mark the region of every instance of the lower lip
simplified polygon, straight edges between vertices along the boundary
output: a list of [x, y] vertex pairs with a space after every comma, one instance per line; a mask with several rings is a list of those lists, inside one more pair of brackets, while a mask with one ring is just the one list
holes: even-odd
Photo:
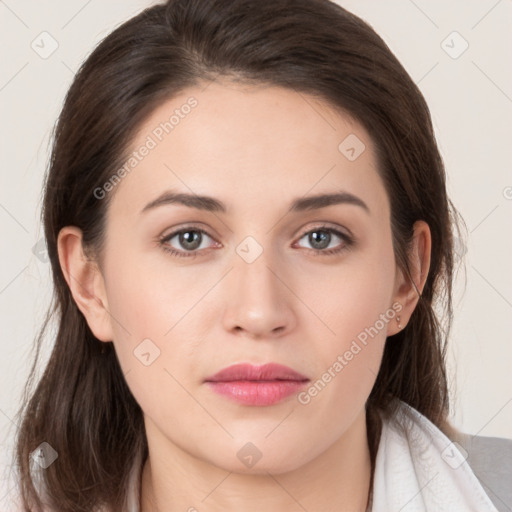
[[238, 402], [246, 405], [261, 406], [273, 405], [298, 392], [308, 383], [304, 381], [294, 381], [276, 380], [274, 381], [226, 381], [216, 382], [208, 381], [207, 383], [212, 390], [217, 393]]

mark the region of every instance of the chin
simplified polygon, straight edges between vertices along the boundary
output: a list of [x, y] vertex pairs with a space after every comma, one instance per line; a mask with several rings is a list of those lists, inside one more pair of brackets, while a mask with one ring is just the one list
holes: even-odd
[[269, 473], [275, 475], [287, 473], [298, 469], [309, 462], [309, 458], [305, 457], [303, 448], [299, 449], [295, 446], [288, 449], [282, 446], [268, 446], [258, 450], [255, 444], [248, 442], [241, 445], [241, 449], [237, 447], [235, 457], [224, 458], [221, 453], [219, 458], [211, 461], [214, 465], [227, 471], [239, 474], [244, 474], [268, 476]]

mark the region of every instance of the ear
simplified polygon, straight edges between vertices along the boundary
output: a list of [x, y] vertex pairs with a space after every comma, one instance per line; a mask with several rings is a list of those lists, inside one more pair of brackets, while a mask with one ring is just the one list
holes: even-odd
[[60, 265], [74, 300], [86, 319], [89, 326], [94, 335], [98, 340], [107, 342], [113, 340], [111, 322], [103, 277], [97, 264], [85, 256], [82, 244], [82, 231], [74, 226], [66, 226], [60, 230], [57, 243]]
[[431, 234], [428, 224], [424, 221], [415, 221], [413, 228], [414, 231], [412, 243], [408, 257], [411, 278], [402, 270], [398, 269], [396, 275], [393, 303], [398, 302], [403, 308], [396, 314], [400, 319], [401, 329], [398, 328], [398, 321], [388, 322], [388, 336], [394, 335], [405, 327], [411, 316], [419, 300], [419, 296], [422, 292], [427, 278], [430, 266], [431, 250]]

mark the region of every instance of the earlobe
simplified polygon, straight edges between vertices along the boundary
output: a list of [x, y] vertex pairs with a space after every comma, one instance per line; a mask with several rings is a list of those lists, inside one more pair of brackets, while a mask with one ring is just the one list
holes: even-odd
[[405, 327], [417, 304], [426, 282], [430, 267], [431, 251], [431, 234], [428, 224], [424, 221], [416, 221], [413, 227], [414, 231], [411, 250], [409, 254], [409, 264], [410, 276], [404, 271], [398, 269], [395, 285], [395, 294], [393, 300], [399, 302], [403, 308], [400, 313], [400, 317], [401, 329], [396, 325], [391, 326], [388, 330], [388, 335], [392, 335], [398, 332]]
[[91, 330], [96, 338], [102, 341], [113, 341], [112, 329], [103, 277], [96, 263], [87, 258], [84, 252], [82, 244], [82, 233], [80, 229], [74, 226], [65, 226], [59, 233], [57, 242], [60, 266], [74, 300], [80, 310], [84, 316]]

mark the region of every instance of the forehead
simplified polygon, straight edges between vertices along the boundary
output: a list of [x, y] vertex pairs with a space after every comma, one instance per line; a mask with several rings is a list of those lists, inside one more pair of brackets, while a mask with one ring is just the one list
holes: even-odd
[[225, 81], [215, 81], [188, 88], [157, 107], [139, 129], [131, 144], [123, 178], [116, 188], [112, 209], [123, 215], [131, 215], [167, 189], [217, 197], [228, 206], [228, 213], [248, 209], [282, 205], [297, 197], [341, 190], [355, 194], [382, 209], [388, 205], [382, 182], [378, 174], [372, 141], [364, 128], [355, 120], [314, 97], [285, 88], [265, 85], [251, 86]]

